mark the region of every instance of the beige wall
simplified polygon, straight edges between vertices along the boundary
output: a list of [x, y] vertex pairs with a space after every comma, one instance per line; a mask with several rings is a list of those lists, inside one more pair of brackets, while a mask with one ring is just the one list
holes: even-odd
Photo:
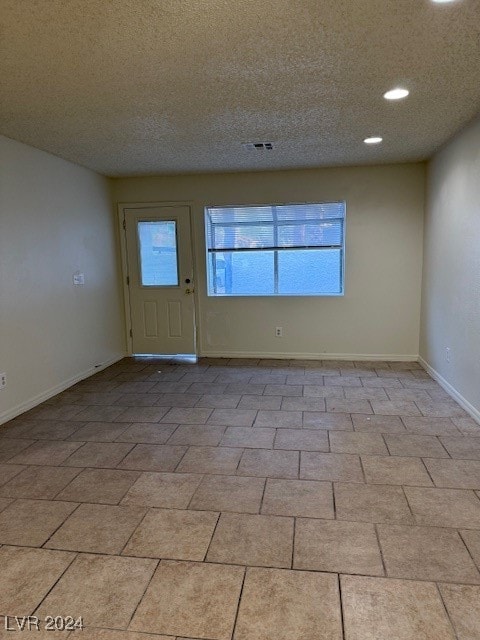
[[[420, 355], [448, 384], [470, 404], [480, 419], [480, 118], [453, 139], [431, 162], [428, 170], [425, 230], [423, 291]], [[446, 358], [446, 347], [451, 349], [450, 363]]]
[[[119, 358], [124, 350], [123, 317], [119, 292], [114, 216], [112, 212], [108, 181], [95, 173], [4, 137], [0, 138], [0, 372], [7, 372], [7, 387], [0, 391], [0, 423], [36, 403], [80, 376], [86, 375], [97, 365]], [[78, 269], [85, 274], [85, 287], [73, 287], [72, 276]]]
[[[197, 279], [196, 286], [199, 317], [199, 346], [202, 355], [245, 355], [314, 357], [323, 356], [409, 358], [418, 356], [420, 311], [424, 193], [424, 164], [407, 165], [233, 174], [219, 174], [121, 179], [112, 180], [114, 199], [118, 202], [192, 201], [193, 211]], [[203, 209], [205, 205], [274, 203], [331, 200], [347, 200], [345, 297], [238, 298], [207, 298], [206, 293]], [[274, 338], [275, 326], [283, 326], [284, 338]]]

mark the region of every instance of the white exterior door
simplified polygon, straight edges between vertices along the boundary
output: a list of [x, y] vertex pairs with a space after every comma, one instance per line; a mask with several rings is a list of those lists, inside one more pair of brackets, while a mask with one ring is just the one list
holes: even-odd
[[126, 237], [127, 278], [129, 295], [132, 335], [132, 350], [134, 354], [195, 354], [195, 313], [193, 289], [194, 285], [190, 216], [190, 208], [186, 206], [161, 206], [140, 208], [124, 208], [124, 226]]

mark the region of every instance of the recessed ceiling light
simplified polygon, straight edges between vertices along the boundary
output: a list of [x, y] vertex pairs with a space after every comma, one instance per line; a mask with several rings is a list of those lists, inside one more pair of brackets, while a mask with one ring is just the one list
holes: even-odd
[[435, 3], [449, 3], [455, 1], [453, 0], [431, 0]]
[[369, 144], [378, 144], [382, 142], [383, 138], [381, 137], [371, 137], [364, 139], [364, 143]]
[[383, 97], [388, 100], [397, 100], [402, 99], [408, 96], [410, 92], [406, 89], [400, 88], [396, 88], [386, 92]]

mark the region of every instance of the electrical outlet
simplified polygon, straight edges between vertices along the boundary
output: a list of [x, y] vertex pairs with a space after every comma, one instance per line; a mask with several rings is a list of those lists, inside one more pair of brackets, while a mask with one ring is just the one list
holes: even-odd
[[7, 378], [6, 373], [0, 373], [0, 389], [2, 389], [6, 387], [7, 383]]
[[278, 337], [283, 337], [283, 327], [276, 327], [275, 330], [275, 336]]
[[446, 362], [450, 363], [451, 361], [451, 349], [448, 347], [446, 347], [445, 352], [445, 356]]

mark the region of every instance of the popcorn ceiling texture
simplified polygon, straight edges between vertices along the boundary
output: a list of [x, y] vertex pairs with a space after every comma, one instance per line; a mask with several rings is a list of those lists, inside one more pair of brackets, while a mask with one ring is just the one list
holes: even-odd
[[[53, 153], [110, 176], [311, 167], [425, 160], [480, 109], [480, 2], [467, 0], [440, 6], [425, 0], [128, 0], [1, 0], [0, 78], [3, 86], [0, 101], [0, 131], [5, 135]], [[389, 104], [381, 95], [396, 85], [406, 86], [412, 91], [408, 100]], [[255, 152], [242, 149], [242, 141], [273, 141], [275, 151]], [[365, 147], [364, 137], [381, 134], [385, 143], [376, 147]]]

